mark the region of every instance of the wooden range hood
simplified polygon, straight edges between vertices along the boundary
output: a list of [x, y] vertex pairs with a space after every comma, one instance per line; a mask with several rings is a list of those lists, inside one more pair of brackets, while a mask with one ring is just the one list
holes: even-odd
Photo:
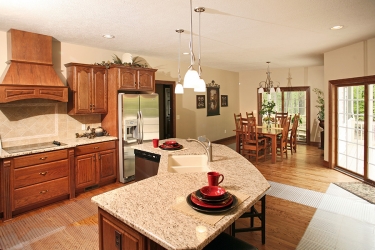
[[10, 29], [7, 34], [8, 54], [8, 65], [0, 80], [0, 103], [6, 103], [19, 100], [31, 99], [38, 98], [54, 100], [64, 102], [68, 102], [68, 88], [61, 80], [58, 76], [53, 67], [52, 60], [52, 37], [13, 29]]

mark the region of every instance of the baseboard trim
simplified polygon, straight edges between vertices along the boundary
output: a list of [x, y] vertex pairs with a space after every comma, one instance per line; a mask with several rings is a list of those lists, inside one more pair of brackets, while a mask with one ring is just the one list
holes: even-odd
[[215, 141], [211, 141], [214, 143], [218, 143], [219, 144], [228, 140], [231, 140], [236, 138], [236, 136], [230, 136], [232, 137], [223, 138]]

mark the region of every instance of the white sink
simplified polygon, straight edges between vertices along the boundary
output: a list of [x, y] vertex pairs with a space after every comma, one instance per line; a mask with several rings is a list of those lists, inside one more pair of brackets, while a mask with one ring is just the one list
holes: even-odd
[[168, 172], [175, 173], [183, 173], [202, 172], [209, 172], [210, 170], [207, 165], [207, 155], [169, 155], [168, 158]]

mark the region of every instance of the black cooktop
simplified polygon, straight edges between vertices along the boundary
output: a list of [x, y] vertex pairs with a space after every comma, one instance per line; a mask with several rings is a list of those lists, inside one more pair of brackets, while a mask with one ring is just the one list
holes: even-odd
[[18, 146], [8, 147], [2, 149], [10, 154], [15, 153], [29, 151], [41, 149], [58, 147], [61, 146], [68, 145], [66, 144], [55, 141], [52, 142], [48, 142], [31, 144]]

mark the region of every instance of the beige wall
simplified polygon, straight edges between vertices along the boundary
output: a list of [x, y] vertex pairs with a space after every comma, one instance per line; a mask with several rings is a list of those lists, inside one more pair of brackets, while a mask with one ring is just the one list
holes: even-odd
[[[318, 112], [318, 108], [315, 108], [317, 98], [315, 93], [311, 90], [315, 88], [323, 89], [324, 77], [324, 70], [323, 66], [315, 66], [309, 67], [290, 68], [291, 79], [291, 83], [293, 87], [302, 86], [310, 86], [310, 102], [311, 110], [310, 117], [311, 115], [310, 131], [313, 126], [313, 122]], [[257, 109], [257, 89], [259, 86], [259, 82], [266, 80], [267, 65], [265, 63], [265, 68], [262, 70], [244, 71], [239, 73], [240, 85], [239, 91], [240, 99], [239, 113], [244, 114], [247, 112], [252, 111]], [[286, 87], [288, 83], [288, 79], [289, 68], [272, 69], [272, 63], [270, 64], [271, 80], [280, 82], [280, 87]], [[313, 141], [314, 137], [311, 137], [311, 141]], [[316, 141], [320, 141], [318, 137]]]
[[[375, 38], [374, 38], [360, 42], [331, 51], [324, 53], [324, 81], [325, 103], [326, 107], [325, 112], [325, 124], [329, 124], [328, 105], [329, 96], [328, 91], [329, 81], [332, 80], [350, 78], [371, 75], [375, 75]], [[325, 140], [324, 159], [328, 162], [328, 128], [325, 131]]]
[[[100, 115], [66, 116], [66, 104], [49, 101], [32, 100], [15, 102], [8, 104], [0, 104], [0, 133], [5, 147], [20, 144], [27, 144], [42, 141], [48, 141], [66, 137], [74, 138], [76, 132], [81, 133], [82, 124], [90, 125], [95, 127], [100, 125]], [[228, 95], [229, 103], [228, 107], [220, 107], [220, 116], [213, 116], [207, 117], [207, 109], [196, 109], [196, 93], [189, 89], [182, 95], [178, 95], [176, 113], [180, 117], [177, 121], [177, 131], [176, 136], [181, 138], [196, 137], [204, 134], [211, 140], [217, 140], [234, 135], [232, 114], [238, 109], [239, 105], [238, 73], [210, 68], [202, 66], [203, 71], [202, 76], [207, 83], [213, 80], [220, 85], [220, 95]], [[123, 52], [107, 50], [54, 41], [53, 46], [53, 61], [54, 67], [63, 82], [66, 83], [66, 70], [64, 64], [71, 62], [85, 63], [89, 64], [104, 61], [112, 61], [112, 57], [115, 53], [121, 58]], [[146, 57], [136, 54], [132, 55], [143, 57], [152, 68], [157, 68], [156, 80], [177, 81], [177, 61], [170, 61], [159, 58]], [[0, 32], [0, 73], [5, 72], [7, 56], [6, 32]], [[46, 119], [50, 120], [46, 130], [40, 129], [33, 130], [33, 134], [20, 128], [27, 126], [42, 128], [47, 125], [41, 123]], [[183, 77], [188, 65], [188, 57], [182, 57], [181, 72]], [[36, 106], [38, 111], [20, 112], [23, 108], [31, 105]], [[19, 110], [17, 118], [9, 115], [15, 113], [11, 110]]]

